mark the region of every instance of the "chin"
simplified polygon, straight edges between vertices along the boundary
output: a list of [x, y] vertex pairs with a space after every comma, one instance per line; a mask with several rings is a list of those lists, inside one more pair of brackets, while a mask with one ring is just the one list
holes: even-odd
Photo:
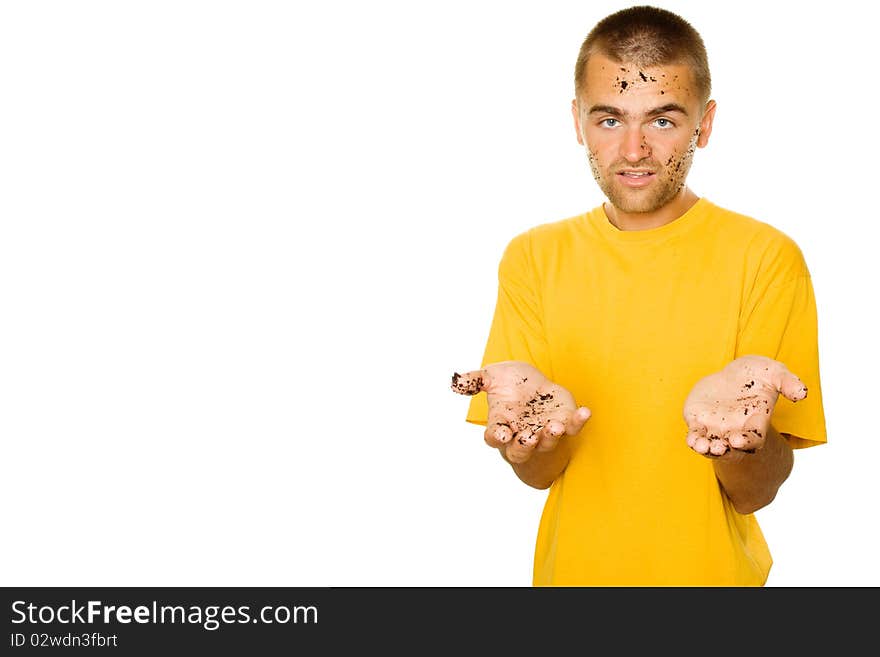
[[648, 213], [653, 212], [664, 206], [666, 202], [656, 198], [635, 199], [623, 197], [619, 195], [610, 195], [609, 199], [616, 209], [622, 212], [630, 214]]
[[604, 191], [609, 200], [619, 211], [631, 214], [646, 213], [654, 212], [668, 204], [675, 196], [667, 190], [662, 190], [662, 193], [625, 189], [621, 190], [613, 189]]

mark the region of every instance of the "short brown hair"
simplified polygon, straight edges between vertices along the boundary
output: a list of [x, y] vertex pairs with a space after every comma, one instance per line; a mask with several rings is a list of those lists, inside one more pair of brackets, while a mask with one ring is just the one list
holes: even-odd
[[711, 79], [705, 45], [700, 35], [685, 19], [670, 11], [650, 6], [634, 6], [614, 13], [601, 20], [590, 32], [581, 46], [575, 69], [575, 96], [579, 99], [584, 87], [587, 61], [592, 54], [601, 53], [613, 60], [623, 63], [631, 63], [644, 67], [672, 64], [682, 64], [691, 67], [698, 96], [704, 106], [711, 93]]

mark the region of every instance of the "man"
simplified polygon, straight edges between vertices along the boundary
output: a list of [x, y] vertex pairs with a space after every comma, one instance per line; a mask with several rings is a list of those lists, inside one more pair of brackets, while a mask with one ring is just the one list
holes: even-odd
[[453, 375], [453, 390], [473, 396], [466, 420], [486, 426], [485, 441], [500, 452], [522, 482], [549, 491], [536, 538], [534, 585], [764, 585], [773, 560], [753, 513], [771, 502], [793, 467], [793, 449], [824, 443], [826, 436], [819, 377], [816, 305], [808, 269], [797, 243], [771, 225], [723, 208], [695, 194], [685, 183], [695, 150], [707, 146], [716, 109], [703, 40], [690, 24], [670, 11], [644, 6], [622, 10], [600, 21], [585, 39], [576, 66], [572, 114], [579, 144], [585, 146], [592, 174], [609, 201], [585, 214], [532, 228], [511, 240], [500, 261], [498, 298], [481, 369]]

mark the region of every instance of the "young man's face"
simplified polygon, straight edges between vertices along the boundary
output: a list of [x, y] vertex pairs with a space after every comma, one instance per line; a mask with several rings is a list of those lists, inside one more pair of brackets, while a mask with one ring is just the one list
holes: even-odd
[[716, 103], [712, 101], [702, 108], [689, 67], [682, 65], [668, 65], [646, 68], [614, 61], [597, 52], [587, 61], [586, 84], [580, 99], [571, 103], [579, 143], [586, 146], [593, 175], [605, 195], [618, 210], [628, 213], [645, 213], [657, 210], [673, 200], [684, 187], [695, 149], [707, 145]]

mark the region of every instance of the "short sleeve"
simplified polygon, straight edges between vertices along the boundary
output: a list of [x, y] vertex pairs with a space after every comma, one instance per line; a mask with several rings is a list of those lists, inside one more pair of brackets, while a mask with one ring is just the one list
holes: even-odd
[[[510, 360], [522, 361], [533, 365], [547, 376], [552, 378], [549, 360], [549, 352], [544, 327], [541, 299], [537, 276], [531, 254], [531, 245], [529, 232], [518, 235], [510, 242], [503, 253], [498, 270], [498, 290], [496, 304], [481, 365]], [[486, 425], [488, 416], [488, 407], [486, 393], [480, 393], [471, 398], [466, 420], [472, 423]]]
[[759, 299], [747, 307], [747, 316], [741, 319], [735, 357], [751, 354], [763, 355], [781, 362], [804, 382], [808, 390], [807, 397], [795, 404], [780, 395], [772, 416], [773, 426], [781, 433], [790, 434], [789, 443], [793, 448], [810, 447], [827, 441], [819, 368], [817, 311], [811, 277], [803, 263], [794, 279], [771, 285], [761, 291]]

